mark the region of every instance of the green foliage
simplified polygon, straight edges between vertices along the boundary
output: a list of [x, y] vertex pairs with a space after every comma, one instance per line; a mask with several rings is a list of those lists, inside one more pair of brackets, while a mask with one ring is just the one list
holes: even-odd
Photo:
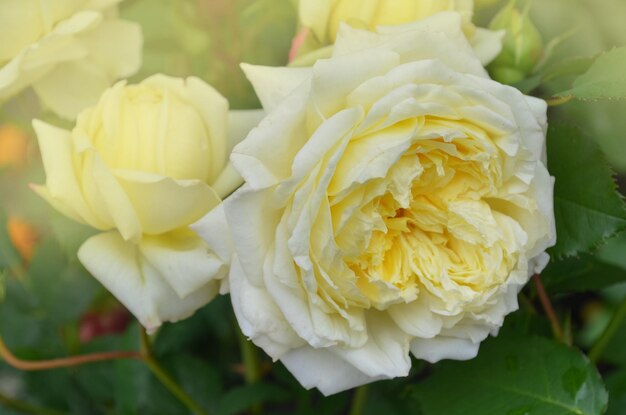
[[581, 255], [583, 256], [554, 261], [541, 273], [546, 286], [551, 293], [594, 291], [600, 290], [621, 282], [626, 282], [626, 271], [622, 268], [602, 261], [594, 256], [588, 255]]
[[289, 400], [289, 394], [281, 388], [275, 385], [259, 383], [244, 386], [230, 390], [224, 397], [218, 415], [233, 415], [244, 412], [249, 408], [262, 403], [275, 402], [283, 402]]
[[577, 77], [587, 71], [596, 59], [593, 57], [575, 57], [554, 63], [541, 69], [531, 76], [514, 84], [515, 87], [526, 93], [534, 92], [540, 86], [549, 91], [561, 90], [564, 88], [569, 88]]
[[296, 31], [296, 11], [291, 0], [244, 0], [235, 2], [228, 0], [203, 1], [185, 0], [133, 0], [122, 9], [122, 16], [141, 24], [144, 35], [144, 60], [141, 70], [132, 80], [137, 82], [155, 73], [164, 73], [180, 77], [197, 76], [212, 84], [228, 99], [232, 108], [256, 108], [260, 106], [251, 85], [247, 81], [239, 66], [241, 62], [278, 66], [286, 64], [291, 41]]
[[626, 98], [626, 64], [626, 47], [616, 48], [600, 56], [596, 60], [586, 72], [575, 81], [572, 88], [559, 94], [561, 96], [573, 96], [580, 99], [601, 99]]
[[622, 198], [617, 191], [612, 172], [595, 143], [583, 135], [580, 130], [569, 125], [559, 124], [552, 124], [549, 130], [547, 139], [549, 171], [556, 179], [554, 195], [554, 204], [558, 239], [556, 245], [549, 252], [556, 257], [566, 257], [589, 251], [605, 242], [608, 238], [626, 228], [626, 209]]
[[466, 362], [445, 362], [438, 367], [431, 376], [414, 387], [414, 393], [419, 403], [422, 415], [504, 414], [509, 415], [563, 415], [567, 414], [590, 415], [601, 415], [607, 404], [607, 393], [594, 366], [577, 351], [560, 344], [538, 337], [501, 337], [485, 342], [477, 359]]
[[608, 410], [605, 415], [623, 415], [626, 404], [626, 370], [622, 370], [607, 379], [607, 385], [611, 399], [610, 398]]
[[7, 224], [7, 216], [2, 206], [0, 206], [0, 270], [13, 268], [21, 263], [21, 258], [13, 246], [10, 240], [6, 224]]

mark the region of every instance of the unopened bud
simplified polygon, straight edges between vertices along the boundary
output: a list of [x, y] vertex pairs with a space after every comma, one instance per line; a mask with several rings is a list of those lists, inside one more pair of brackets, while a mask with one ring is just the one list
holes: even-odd
[[521, 11], [515, 7], [515, 0], [513, 0], [495, 16], [490, 25], [491, 30], [505, 30], [506, 34], [504, 39], [502, 52], [492, 63], [489, 68], [493, 78], [500, 82], [511, 84], [522, 80], [532, 73], [543, 56], [544, 46], [541, 35], [529, 17], [529, 4]]

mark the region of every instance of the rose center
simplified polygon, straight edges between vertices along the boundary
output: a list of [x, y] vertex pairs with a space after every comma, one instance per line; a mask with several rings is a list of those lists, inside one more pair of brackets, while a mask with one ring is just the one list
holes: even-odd
[[[447, 142], [442, 138], [417, 141], [389, 171], [386, 188], [383, 194], [375, 198], [361, 210], [371, 211], [372, 231], [361, 254], [345, 262], [356, 275], [358, 287], [372, 302], [375, 307], [383, 309], [394, 303], [412, 301], [423, 288], [437, 295], [458, 289], [465, 296], [483, 292], [491, 287], [502, 283], [516, 263], [516, 255], [505, 242], [509, 236], [507, 218], [492, 209], [487, 201], [494, 194], [501, 181], [501, 157], [495, 147], [488, 148], [469, 137]], [[420, 172], [411, 180], [403, 185], [408, 171]]]

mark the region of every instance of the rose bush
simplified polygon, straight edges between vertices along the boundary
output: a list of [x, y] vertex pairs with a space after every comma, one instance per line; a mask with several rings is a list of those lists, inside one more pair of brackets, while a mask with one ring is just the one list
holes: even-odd
[[447, 11], [458, 12], [461, 16], [463, 30], [476, 50], [479, 57], [485, 65], [497, 56], [500, 50], [500, 39], [504, 36], [502, 32], [488, 30], [476, 27], [472, 22], [474, 4], [473, 0], [377, 0], [365, 2], [354, 0], [299, 0], [299, 7], [300, 22], [306, 33], [305, 37], [297, 38], [297, 45], [292, 54], [292, 58], [298, 58], [293, 63], [297, 65], [310, 64], [316, 59], [329, 57], [332, 52], [332, 45], [335, 41], [341, 23], [347, 23], [355, 27], [373, 30], [380, 26], [398, 26], [428, 17], [440, 12]]
[[545, 250], [555, 242], [552, 196], [553, 181], [545, 167], [546, 103], [490, 79], [463, 32], [463, 15], [446, 11], [393, 32], [373, 33], [341, 25], [331, 59], [320, 60], [311, 68], [274, 68], [245, 65], [244, 69], [269, 115], [234, 150], [230, 159], [247, 183], [225, 202], [225, 211], [236, 248], [229, 279], [233, 306], [243, 333], [275, 359], [280, 359], [304, 386], [332, 394], [374, 380], [408, 375], [411, 364], [409, 353], [433, 363], [441, 359], [468, 359], [475, 356], [482, 340], [497, 333], [506, 314], [518, 308], [517, 295], [532, 274], [540, 271], [549, 260]]
[[92, 237], [83, 244], [78, 254], [83, 265], [134, 314], [147, 329], [154, 330], [164, 321], [175, 321], [188, 316], [216, 295], [228, 261], [223, 252], [214, 252], [187, 227], [211, 211], [205, 220], [217, 239], [225, 226], [220, 201], [238, 187], [243, 180], [228, 163], [229, 149], [247, 133], [246, 125], [256, 123], [256, 112], [228, 112], [228, 102], [214, 88], [197, 78], [179, 79], [156, 74], [135, 86], [120, 82], [105, 92], [97, 105], [82, 112], [71, 132], [38, 121], [34, 123], [47, 177], [46, 186], [33, 186], [37, 193], [66, 216], [105, 232]]
[[31, 85], [44, 105], [65, 118], [73, 118], [83, 109], [95, 103], [102, 92], [117, 79], [134, 74], [140, 67], [142, 39], [140, 28], [136, 23], [127, 22], [116, 17], [118, 0], [3, 0], [0, 4], [0, 35], [4, 40], [0, 46], [0, 102], [10, 98]]

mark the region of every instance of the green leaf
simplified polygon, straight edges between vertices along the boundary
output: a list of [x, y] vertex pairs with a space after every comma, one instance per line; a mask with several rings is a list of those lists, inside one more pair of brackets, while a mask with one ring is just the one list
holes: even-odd
[[548, 67], [547, 67], [527, 78], [512, 85], [527, 95], [528, 94], [541, 86], [549, 91], [560, 91], [564, 88], [569, 88], [575, 79], [588, 70], [596, 57], [576, 57], [560, 61]]
[[561, 96], [573, 96], [580, 99], [599, 99], [626, 98], [626, 47], [620, 47], [612, 50], [600, 56], [591, 66], [588, 71], [574, 81], [573, 88], [572, 88], [557, 95]]
[[468, 362], [443, 362], [429, 378], [415, 385], [414, 394], [418, 401], [423, 415], [465, 415], [469, 413], [489, 415], [601, 415], [606, 407], [608, 396], [597, 371], [582, 354], [562, 344], [538, 337], [503, 337], [487, 341], [482, 347], [478, 357]]
[[99, 284], [80, 267], [74, 264], [68, 264], [62, 248], [58, 241], [52, 238], [44, 241], [39, 247], [31, 265], [29, 272], [32, 284], [32, 293], [37, 300], [42, 312], [46, 313], [48, 319], [55, 324], [66, 324], [75, 321], [89, 308], [100, 288]]
[[253, 406], [267, 402], [281, 402], [289, 399], [289, 394], [283, 389], [275, 385], [260, 383], [248, 385], [230, 390], [223, 398], [220, 407], [219, 415], [232, 415], [242, 413]]
[[580, 130], [572, 126], [561, 124], [552, 124], [548, 132], [547, 145], [548, 149], [549, 171], [555, 178], [554, 203], [557, 234], [557, 244], [548, 252], [555, 257], [566, 257], [590, 251], [594, 248], [603, 244], [607, 239], [626, 228], [626, 211], [623, 199], [616, 189], [612, 171], [605, 161], [597, 145], [590, 139], [582, 134]]
[[21, 263], [21, 259], [9, 238], [7, 227], [7, 218], [4, 210], [0, 205], [0, 270], [13, 268]]
[[622, 370], [613, 374], [607, 378], [607, 386], [611, 397], [606, 415], [623, 415], [626, 404], [626, 370]]
[[621, 282], [626, 282], [626, 270], [614, 265], [609, 264], [589, 255], [584, 255], [580, 257], [568, 258], [562, 260], [552, 261], [542, 273], [542, 278], [546, 286], [550, 292], [573, 292], [594, 291], [602, 289]]

